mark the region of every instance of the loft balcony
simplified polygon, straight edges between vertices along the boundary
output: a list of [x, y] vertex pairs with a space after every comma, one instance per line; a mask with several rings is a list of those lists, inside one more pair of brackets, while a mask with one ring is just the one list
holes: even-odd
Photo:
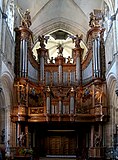
[[31, 107], [25, 108], [22, 106], [17, 107], [17, 105], [13, 113], [11, 115], [12, 121], [20, 121], [37, 122], [90, 122], [103, 121], [107, 121], [109, 117], [108, 111], [108, 107], [97, 106], [93, 108], [88, 108], [90, 109], [85, 111], [87, 112], [82, 111], [84, 110], [78, 112], [72, 113], [45, 113], [45, 111], [44, 107]]

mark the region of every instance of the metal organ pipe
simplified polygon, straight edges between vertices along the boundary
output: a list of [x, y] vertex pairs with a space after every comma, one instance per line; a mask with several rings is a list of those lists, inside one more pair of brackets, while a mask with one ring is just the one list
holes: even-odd
[[27, 65], [27, 42], [24, 38], [22, 41], [21, 39], [20, 53], [20, 65], [21, 77], [27, 77], [28, 68]]
[[77, 55], [76, 62], [76, 79], [78, 84], [80, 82], [80, 78], [81, 74], [80, 72], [81, 62], [80, 57], [81, 56]]
[[74, 96], [71, 96], [70, 99], [70, 114], [73, 114], [74, 112]]
[[19, 59], [20, 63], [20, 67], [19, 65], [20, 69], [20, 77], [22, 77], [26, 78], [28, 73], [28, 41], [30, 34], [31, 36], [31, 31], [27, 28], [21, 27], [19, 30], [21, 34], [20, 41], [20, 58], [19, 56], [20, 60]]
[[74, 104], [75, 106], [74, 97], [74, 92], [75, 92], [73, 87], [71, 87], [70, 100], [70, 114], [74, 114]]
[[43, 82], [44, 82], [44, 57], [42, 55], [40, 58], [40, 81]]
[[100, 69], [101, 71], [100, 60], [100, 38], [98, 37], [94, 39], [93, 44], [93, 63], [94, 73], [94, 77], [95, 77], [99, 78], [101, 75], [101, 73]]
[[62, 84], [62, 65], [59, 65], [59, 84]]
[[51, 100], [50, 102], [50, 96], [47, 96], [46, 102], [47, 110], [47, 114], [50, 114], [51, 110], [50, 109], [51, 105], [50, 107]]

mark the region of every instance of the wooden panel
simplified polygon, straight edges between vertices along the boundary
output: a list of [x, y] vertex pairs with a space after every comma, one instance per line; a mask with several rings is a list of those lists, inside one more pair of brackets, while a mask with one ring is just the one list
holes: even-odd
[[66, 135], [68, 136], [50, 136], [48, 137], [48, 141], [47, 145], [48, 143], [47, 151], [49, 152], [46, 152], [50, 155], [75, 155], [76, 144], [75, 137], [73, 137]]

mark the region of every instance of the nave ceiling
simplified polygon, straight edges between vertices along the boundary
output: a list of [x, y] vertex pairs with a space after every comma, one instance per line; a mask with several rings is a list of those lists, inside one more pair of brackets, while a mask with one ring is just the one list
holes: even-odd
[[[95, 9], [101, 9], [103, 2], [102, 0], [74, 0], [32, 0], [34, 1], [28, 0], [27, 1], [21, 0], [17, 0], [17, 3], [18, 7], [22, 8], [22, 12], [28, 9], [30, 10], [32, 22], [31, 29], [34, 35], [34, 39], [37, 40], [38, 35], [50, 35], [50, 34], [60, 30], [66, 32], [66, 33], [76, 35], [76, 34], [81, 35], [82, 33], [83, 37], [83, 40], [85, 43], [86, 39], [86, 34], [89, 29], [89, 14]], [[67, 38], [66, 40], [56, 39], [56, 40], [51, 35], [47, 45], [47, 49], [49, 49], [49, 56], [51, 57], [55, 57], [58, 53], [57, 48], [60, 43], [62, 44], [64, 48], [64, 53], [63, 51], [65, 57], [72, 56], [72, 48], [74, 48], [74, 45], [71, 40]], [[40, 47], [39, 46], [38, 43], [33, 50], [36, 57], [37, 57], [36, 53], [36, 49]], [[86, 49], [85, 47], [85, 51], [84, 56], [86, 53]]]

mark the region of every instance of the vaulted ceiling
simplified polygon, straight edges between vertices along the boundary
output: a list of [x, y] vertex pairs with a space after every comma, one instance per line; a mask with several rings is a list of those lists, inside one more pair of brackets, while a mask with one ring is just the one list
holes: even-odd
[[32, 24], [31, 28], [34, 33], [40, 33], [42, 32], [47, 33], [57, 29], [58, 30], [59, 29], [68, 30], [68, 32], [71, 32], [80, 34], [80, 33], [84, 34], [87, 32], [88, 28], [89, 17], [89, 13], [93, 11], [93, 9], [101, 9], [101, 8], [103, 4], [103, 0], [25, 0], [27, 1], [21, 0], [17, 0], [18, 5], [25, 11], [27, 9], [29, 9], [31, 13], [32, 20]]
[[[51, 35], [52, 37], [48, 43], [47, 48], [50, 49], [50, 57], [56, 55], [57, 53], [57, 47], [59, 43], [63, 44], [64, 48], [64, 54], [68, 53], [69, 56], [71, 56], [71, 51], [74, 46], [71, 40], [67, 39], [67, 40], [60, 41], [60, 39], [55, 40], [52, 38], [59, 36], [63, 34], [67, 36], [67, 32], [69, 34], [77, 35], [76, 34], [80, 35], [83, 34], [83, 39], [85, 42], [86, 38], [86, 34], [89, 29], [89, 14], [95, 9], [101, 9], [103, 6], [103, 0], [24, 0], [17, 0], [16, 2], [18, 6], [22, 8], [23, 12], [24, 11], [29, 8], [31, 15], [32, 23], [31, 30], [32, 30], [35, 37], [39, 35]], [[35, 49], [39, 47], [38, 43], [35, 48]]]

